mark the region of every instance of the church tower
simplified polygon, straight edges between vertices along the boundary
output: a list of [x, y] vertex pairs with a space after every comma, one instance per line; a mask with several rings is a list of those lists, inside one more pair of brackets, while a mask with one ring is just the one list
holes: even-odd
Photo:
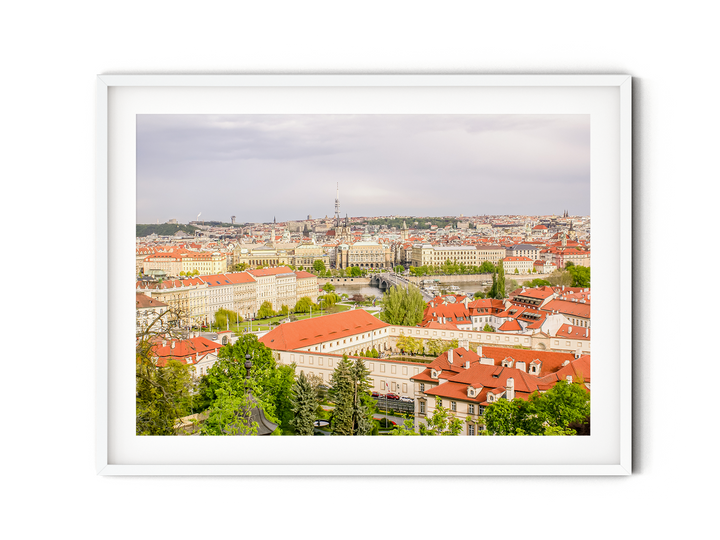
[[405, 221], [403, 221], [403, 223], [401, 231], [401, 240], [403, 241], [407, 241], [409, 236], [409, 232]]

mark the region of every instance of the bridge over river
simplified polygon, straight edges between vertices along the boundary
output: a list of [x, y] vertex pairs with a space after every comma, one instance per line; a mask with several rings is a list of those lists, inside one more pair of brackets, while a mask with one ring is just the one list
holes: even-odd
[[[381, 274], [374, 274], [370, 279], [370, 284], [379, 288], [384, 292], [388, 289], [394, 286], [404, 287], [402, 288], [411, 287], [418, 287], [403, 276], [391, 273], [383, 273]], [[423, 290], [424, 289], [419, 289], [425, 302], [431, 301], [434, 295]]]

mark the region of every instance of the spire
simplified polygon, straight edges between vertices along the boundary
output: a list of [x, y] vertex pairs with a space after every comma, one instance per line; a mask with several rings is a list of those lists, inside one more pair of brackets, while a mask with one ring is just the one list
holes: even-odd
[[335, 209], [335, 213], [336, 221], [337, 219], [339, 222], [340, 217], [339, 210], [339, 183], [338, 181], [336, 190]]

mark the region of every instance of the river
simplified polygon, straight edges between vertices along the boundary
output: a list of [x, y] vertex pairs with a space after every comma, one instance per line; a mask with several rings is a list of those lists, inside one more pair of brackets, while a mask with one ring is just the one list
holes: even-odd
[[[361, 294], [364, 296], [373, 296], [380, 298], [383, 293], [379, 288], [369, 285], [345, 285], [333, 284], [336, 288], [335, 290], [338, 295], [343, 294], [350, 296], [357, 294]], [[440, 282], [438, 288], [448, 287], [453, 285], [459, 288], [456, 294], [473, 294], [478, 291], [484, 291], [488, 289], [488, 286], [483, 285], [481, 281], [467, 281], [469, 282], [447, 283]]]

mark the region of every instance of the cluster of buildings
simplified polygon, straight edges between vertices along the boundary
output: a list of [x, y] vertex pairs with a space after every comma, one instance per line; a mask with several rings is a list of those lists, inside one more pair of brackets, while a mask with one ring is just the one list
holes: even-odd
[[[442, 228], [420, 217], [404, 217], [401, 226], [376, 225], [365, 217], [340, 218], [338, 194], [334, 217], [277, 223], [236, 225], [234, 215], [231, 227], [192, 222], [196, 229], [193, 238], [181, 232], [171, 237], [150, 236], [136, 239], [136, 310], [138, 331], [169, 313], [183, 312], [181, 327], [212, 324], [219, 309], [235, 312], [244, 319], [255, 318], [262, 304], [268, 301], [276, 312], [286, 305], [291, 310], [303, 296], [318, 302], [318, 280], [310, 271], [317, 265], [329, 269], [388, 269], [400, 264], [406, 267], [440, 267], [448, 261], [467, 267], [480, 267], [485, 261], [502, 266], [506, 274], [547, 274], [571, 264], [590, 267], [590, 219], [563, 212], [563, 216], [463, 216]], [[463, 420], [478, 419], [486, 407], [499, 399], [527, 398], [534, 391], [544, 392], [561, 379], [581, 383], [590, 390], [590, 288], [538, 287], [517, 289], [506, 299], [474, 299], [453, 295], [437, 296], [427, 303], [422, 322], [414, 328], [387, 324], [362, 309], [282, 324], [259, 337], [278, 360], [328, 383], [341, 356], [365, 357], [373, 390], [400, 394], [414, 401], [416, 424], [441, 405]], [[190, 366], [193, 375], [201, 378], [216, 361], [219, 348], [238, 339], [232, 332], [221, 332], [209, 335], [191, 334], [190, 338], [155, 343], [154, 353], [160, 366], [172, 358]], [[459, 344], [427, 364], [397, 357], [399, 339], [411, 337], [421, 341], [440, 340]], [[477, 425], [469, 420], [464, 434], [478, 435]], [[397, 216], [387, 216], [385, 222], [399, 223]]]
[[136, 283], [137, 327], [140, 331], [154, 313], [161, 309], [183, 314], [180, 323], [183, 327], [206, 325], [215, 322], [215, 314], [221, 309], [236, 313], [244, 319], [254, 319], [264, 302], [269, 302], [275, 312], [286, 306], [291, 311], [302, 297], [307, 297], [315, 304], [318, 299], [319, 290], [316, 276], [304, 271], [294, 271], [287, 267], [274, 267], [237, 272], [203, 275], [182, 278], [158, 280], [154, 279], [140, 279]]
[[470, 300], [467, 296], [453, 295], [445, 295], [437, 296], [428, 303], [420, 326], [425, 328], [449, 330], [481, 330], [488, 328], [499, 334], [521, 334], [555, 336], [560, 332], [566, 335], [572, 335], [582, 340], [590, 341], [590, 310], [591, 294], [589, 288], [557, 287], [546, 286], [533, 288], [519, 288], [511, 292], [506, 299], [482, 299]]
[[[558, 314], [559, 329], [553, 335], [481, 331], [447, 323], [441, 328], [432, 325], [411, 327], [387, 324], [364, 310], [358, 309], [320, 317], [282, 324], [260, 337], [260, 342], [269, 348], [278, 362], [296, 366], [296, 371], [315, 376], [326, 384], [330, 383], [333, 372], [342, 356], [363, 357], [370, 374], [371, 391], [396, 393], [413, 400], [416, 425], [441, 405], [465, 422], [464, 435], [479, 435], [478, 421], [487, 406], [500, 399], [527, 398], [535, 391], [544, 392], [561, 380], [581, 383], [590, 391], [590, 356], [589, 339], [582, 330], [578, 336], [571, 331], [570, 314]], [[210, 338], [197, 334], [186, 340], [157, 343], [155, 351], [160, 366], [172, 358], [188, 365], [194, 377], [201, 377], [217, 361], [219, 348], [237, 339], [232, 332], [219, 332]], [[399, 357], [397, 342], [402, 336], [412, 336], [424, 342], [431, 340], [457, 341], [458, 346], [444, 352], [428, 364], [412, 361], [412, 357]], [[589, 297], [589, 290], [564, 290], [562, 295], [539, 299], [527, 292], [515, 296], [513, 306], [526, 302], [538, 302], [545, 305]], [[372, 357], [370, 351], [379, 351], [379, 358]]]
[[454, 223], [441, 228], [419, 217], [405, 217], [399, 227], [369, 224], [374, 221], [399, 221], [398, 216], [385, 216], [380, 218], [340, 217], [338, 192], [335, 202], [335, 216], [297, 221], [246, 224], [226, 226], [213, 226], [191, 221], [197, 229], [193, 238], [180, 231], [171, 237], [150, 236], [137, 239], [136, 273], [160, 277], [199, 274], [222, 273], [236, 267], [255, 268], [274, 266], [289, 266], [301, 270], [310, 270], [320, 260], [325, 268], [342, 269], [357, 267], [363, 269], [388, 269], [397, 265], [438, 267], [449, 261], [469, 267], [480, 267], [485, 260], [495, 265], [502, 264], [505, 272], [510, 274], [549, 273], [570, 263], [590, 267], [590, 218], [585, 216], [570, 216], [566, 210], [562, 216], [480, 216], [455, 218]]

